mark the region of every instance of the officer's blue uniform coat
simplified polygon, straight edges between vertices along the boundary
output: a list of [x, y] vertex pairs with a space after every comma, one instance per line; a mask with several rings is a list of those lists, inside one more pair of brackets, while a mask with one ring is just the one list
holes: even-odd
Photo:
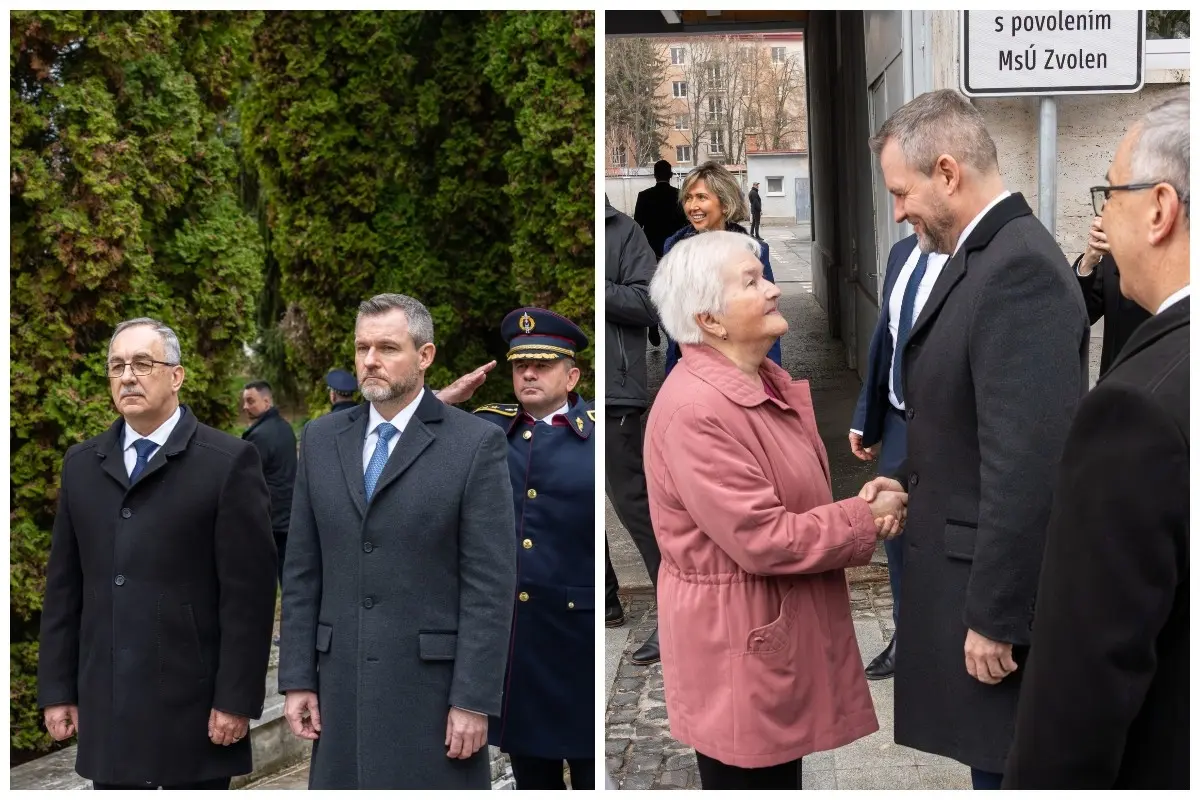
[[595, 733], [595, 550], [594, 411], [591, 403], [571, 394], [564, 426], [535, 423], [516, 405], [491, 405], [475, 412], [505, 429], [508, 440], [508, 456], [515, 512], [518, 561], [518, 583], [501, 718], [489, 719], [489, 743], [509, 753], [542, 758], [593, 758]]

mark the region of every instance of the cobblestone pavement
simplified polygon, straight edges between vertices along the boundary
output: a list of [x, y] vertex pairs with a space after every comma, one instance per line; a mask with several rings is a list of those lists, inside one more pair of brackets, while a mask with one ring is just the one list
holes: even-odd
[[[621, 789], [700, 789], [694, 751], [670, 738], [660, 665], [637, 666], [628, 661], [631, 654], [657, 623], [652, 596], [642, 593], [623, 598], [629, 630], [628, 645], [616, 670], [606, 711], [605, 767]], [[969, 769], [959, 763], [897, 745], [893, 741], [892, 680], [869, 682], [881, 730], [836, 750], [805, 756], [803, 789], [970, 789]], [[878, 653], [892, 634], [892, 601], [887, 581], [877, 579], [887, 572], [877, 567], [863, 568], [856, 574], [876, 580], [851, 583], [852, 614], [864, 665]]]

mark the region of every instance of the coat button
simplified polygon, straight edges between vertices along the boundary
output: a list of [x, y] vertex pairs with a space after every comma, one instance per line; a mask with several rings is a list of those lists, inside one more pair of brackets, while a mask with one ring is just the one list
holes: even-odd
[[915, 410], [912, 408], [908, 408], [907, 411], [907, 417], [910, 421], [914, 418], [915, 414]]
[[532, 432], [528, 430], [526, 430], [522, 435], [525, 440], [530, 440], [532, 437]]
[[125, 581], [125, 577], [121, 574], [115, 576], [114, 582], [116, 586], [120, 586], [124, 585]]
[[374, 548], [373, 544], [369, 541], [363, 543], [363, 551], [367, 553], [371, 553]]
[[518, 595], [518, 599], [522, 602], [525, 602], [529, 600], [529, 594], [523, 591]]
[[910, 476], [909, 481], [910, 486], [914, 486], [918, 485], [919, 481], [919, 476], [915, 473]]
[[574, 602], [568, 602], [568, 607], [569, 609], [573, 609], [575, 606]]
[[121, 510], [121, 515], [123, 519], [128, 519], [132, 516], [132, 512], [130, 508], [126, 507]]
[[522, 543], [523, 547], [528, 550], [533, 548], [533, 543], [531, 539], [525, 538]]
[[369, 609], [373, 607], [374, 603], [372, 597], [367, 597], [363, 600], [362, 604], [364, 608]]
[[538, 496], [536, 490], [531, 488], [527, 492], [527, 497], [530, 499], [534, 499]]

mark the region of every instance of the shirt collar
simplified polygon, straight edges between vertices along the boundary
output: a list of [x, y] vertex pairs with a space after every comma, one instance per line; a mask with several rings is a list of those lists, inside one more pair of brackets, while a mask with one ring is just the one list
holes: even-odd
[[951, 256], [956, 255], [969, 235], [983, 218], [986, 214], [1002, 201], [1011, 195], [1010, 191], [1004, 190], [979, 212], [975, 218], [971, 221], [961, 233], [955, 248]]
[[1168, 308], [1181, 300], [1190, 296], [1190, 284], [1183, 287], [1168, 297], [1159, 307], [1155, 313], [1160, 314]]
[[564, 404], [542, 418], [535, 420], [535, 422], [546, 422], [547, 424], [551, 424], [554, 416], [560, 414], [565, 416], [569, 410], [569, 402], [564, 402]]
[[397, 433], [402, 434], [407, 425], [411, 420], [425, 393], [426, 389], [422, 388], [414, 399], [391, 419], [385, 419], [372, 402], [369, 407], [369, 417], [367, 431], [368, 436], [375, 432], [379, 424], [387, 421], [397, 429]]
[[128, 450], [135, 442], [144, 438], [153, 441], [160, 449], [166, 443], [181, 417], [181, 407], [177, 406], [173, 414], [156, 429], [148, 435], [144, 437], [138, 433], [126, 422], [124, 428], [123, 450]]

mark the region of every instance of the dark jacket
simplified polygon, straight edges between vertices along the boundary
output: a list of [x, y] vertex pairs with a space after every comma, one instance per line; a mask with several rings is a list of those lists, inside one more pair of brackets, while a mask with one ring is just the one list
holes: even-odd
[[207, 727], [212, 708], [256, 719], [262, 712], [275, 606], [276, 548], [271, 535], [268, 494], [257, 451], [246, 442], [199, 423], [187, 407], [165, 445], [157, 449], [131, 488], [123, 458], [124, 421], [120, 418], [103, 434], [69, 448], [64, 459], [41, 624], [38, 681], [38, 705], [78, 704], [80, 716], [76, 771], [92, 781], [131, 785], [177, 784], [249, 773], [252, 768], [250, 737], [227, 747], [210, 742]]
[[331, 408], [331, 413], [352, 409], [361, 404], [352, 400], [347, 400], [345, 401], [340, 401], [333, 404]]
[[489, 720], [488, 741], [508, 753], [550, 759], [592, 758], [595, 750], [595, 549], [594, 545], [595, 469], [594, 410], [589, 402], [572, 394], [565, 420], [557, 424], [536, 423], [516, 405], [486, 405], [475, 413], [501, 427], [508, 441], [508, 463], [516, 521], [517, 593], [502, 715]]
[[757, 188], [752, 187], [748, 194], [751, 213], [754, 215], [759, 215], [762, 211], [762, 203], [760, 194]]
[[606, 385], [605, 414], [616, 415], [644, 409], [650, 404], [646, 373], [646, 328], [657, 324], [657, 315], [647, 291], [656, 267], [655, 257], [641, 229], [631, 218], [613, 208], [606, 199], [605, 224], [605, 259]]
[[499, 714], [513, 611], [516, 562], [512, 498], [504, 436], [493, 424], [443, 403], [427, 389], [388, 459], [369, 502], [365, 497], [363, 455], [370, 405], [319, 417], [307, 425], [302, 440], [284, 568], [279, 689], [317, 691], [323, 729], [312, 753], [309, 788], [486, 789], [491, 784], [487, 748], [464, 760], [447, 758], [444, 737], [450, 706], [486, 714]]
[[885, 416], [892, 407], [889, 395], [889, 381], [892, 369], [892, 354], [894, 345], [890, 329], [890, 297], [897, 280], [917, 244], [917, 235], [912, 235], [895, 244], [889, 253], [886, 269], [884, 287], [876, 325], [869, 347], [867, 374], [862, 386], [850, 428], [863, 432], [862, 444], [865, 448], [882, 441]]
[[[664, 257], [677, 242], [695, 236], [698, 232], [692, 225], [688, 224], [669, 237], [664, 246]], [[679, 346], [668, 336], [667, 343], [665, 370], [663, 375], [668, 375], [680, 358]], [[764, 277], [769, 281], [774, 283], [773, 273], [771, 268], [769, 256], [769, 246], [767, 242], [759, 240], [758, 243], [761, 249], [760, 260], [763, 266]], [[776, 340], [768, 352], [769, 359], [782, 366], [780, 340]], [[726, 231], [748, 235], [746, 229], [739, 224], [727, 222], [725, 226]]]
[[[895, 681], [895, 742], [947, 757], [988, 772], [1001, 773], [1010, 746], [1052, 496], [1053, 481], [1071, 419], [1087, 387], [1088, 321], [1083, 301], [1062, 252], [1019, 193], [993, 206], [946, 264], [910, 333], [904, 357], [908, 458], [904, 469], [909, 495], [904, 542], [904, 600], [899, 611]], [[962, 650], [968, 628], [992, 640], [1010, 643], [1019, 669], [995, 686], [981, 683], [967, 673]]]
[[243, 433], [242, 438], [255, 446], [259, 453], [270, 496], [272, 526], [273, 532], [286, 534], [289, 525], [292, 496], [295, 479], [297, 459], [296, 437], [291, 426], [279, 413], [277, 408], [271, 407]]
[[672, 234], [687, 223], [680, 201], [678, 190], [667, 181], [658, 182], [653, 186], [638, 193], [633, 219], [643, 230], [656, 258], [661, 260], [665, 240]]
[[1190, 300], [1185, 298], [1141, 325], [1079, 408], [1069, 433], [1059, 473], [1040, 580], [1031, 648], [1018, 709], [1015, 738], [1005, 771], [1005, 789], [1189, 789], [1189, 490], [1189, 362]]
[[[1107, 372], [1114, 359], [1137, 327], [1152, 315], [1148, 312], [1121, 294], [1118, 268], [1112, 255], [1106, 253], [1088, 276], [1082, 277], [1075, 273], [1083, 294], [1091, 325], [1104, 318], [1104, 325], [1100, 366], [1100, 374]], [[1074, 269], [1077, 270], [1083, 254], [1074, 261]]]

